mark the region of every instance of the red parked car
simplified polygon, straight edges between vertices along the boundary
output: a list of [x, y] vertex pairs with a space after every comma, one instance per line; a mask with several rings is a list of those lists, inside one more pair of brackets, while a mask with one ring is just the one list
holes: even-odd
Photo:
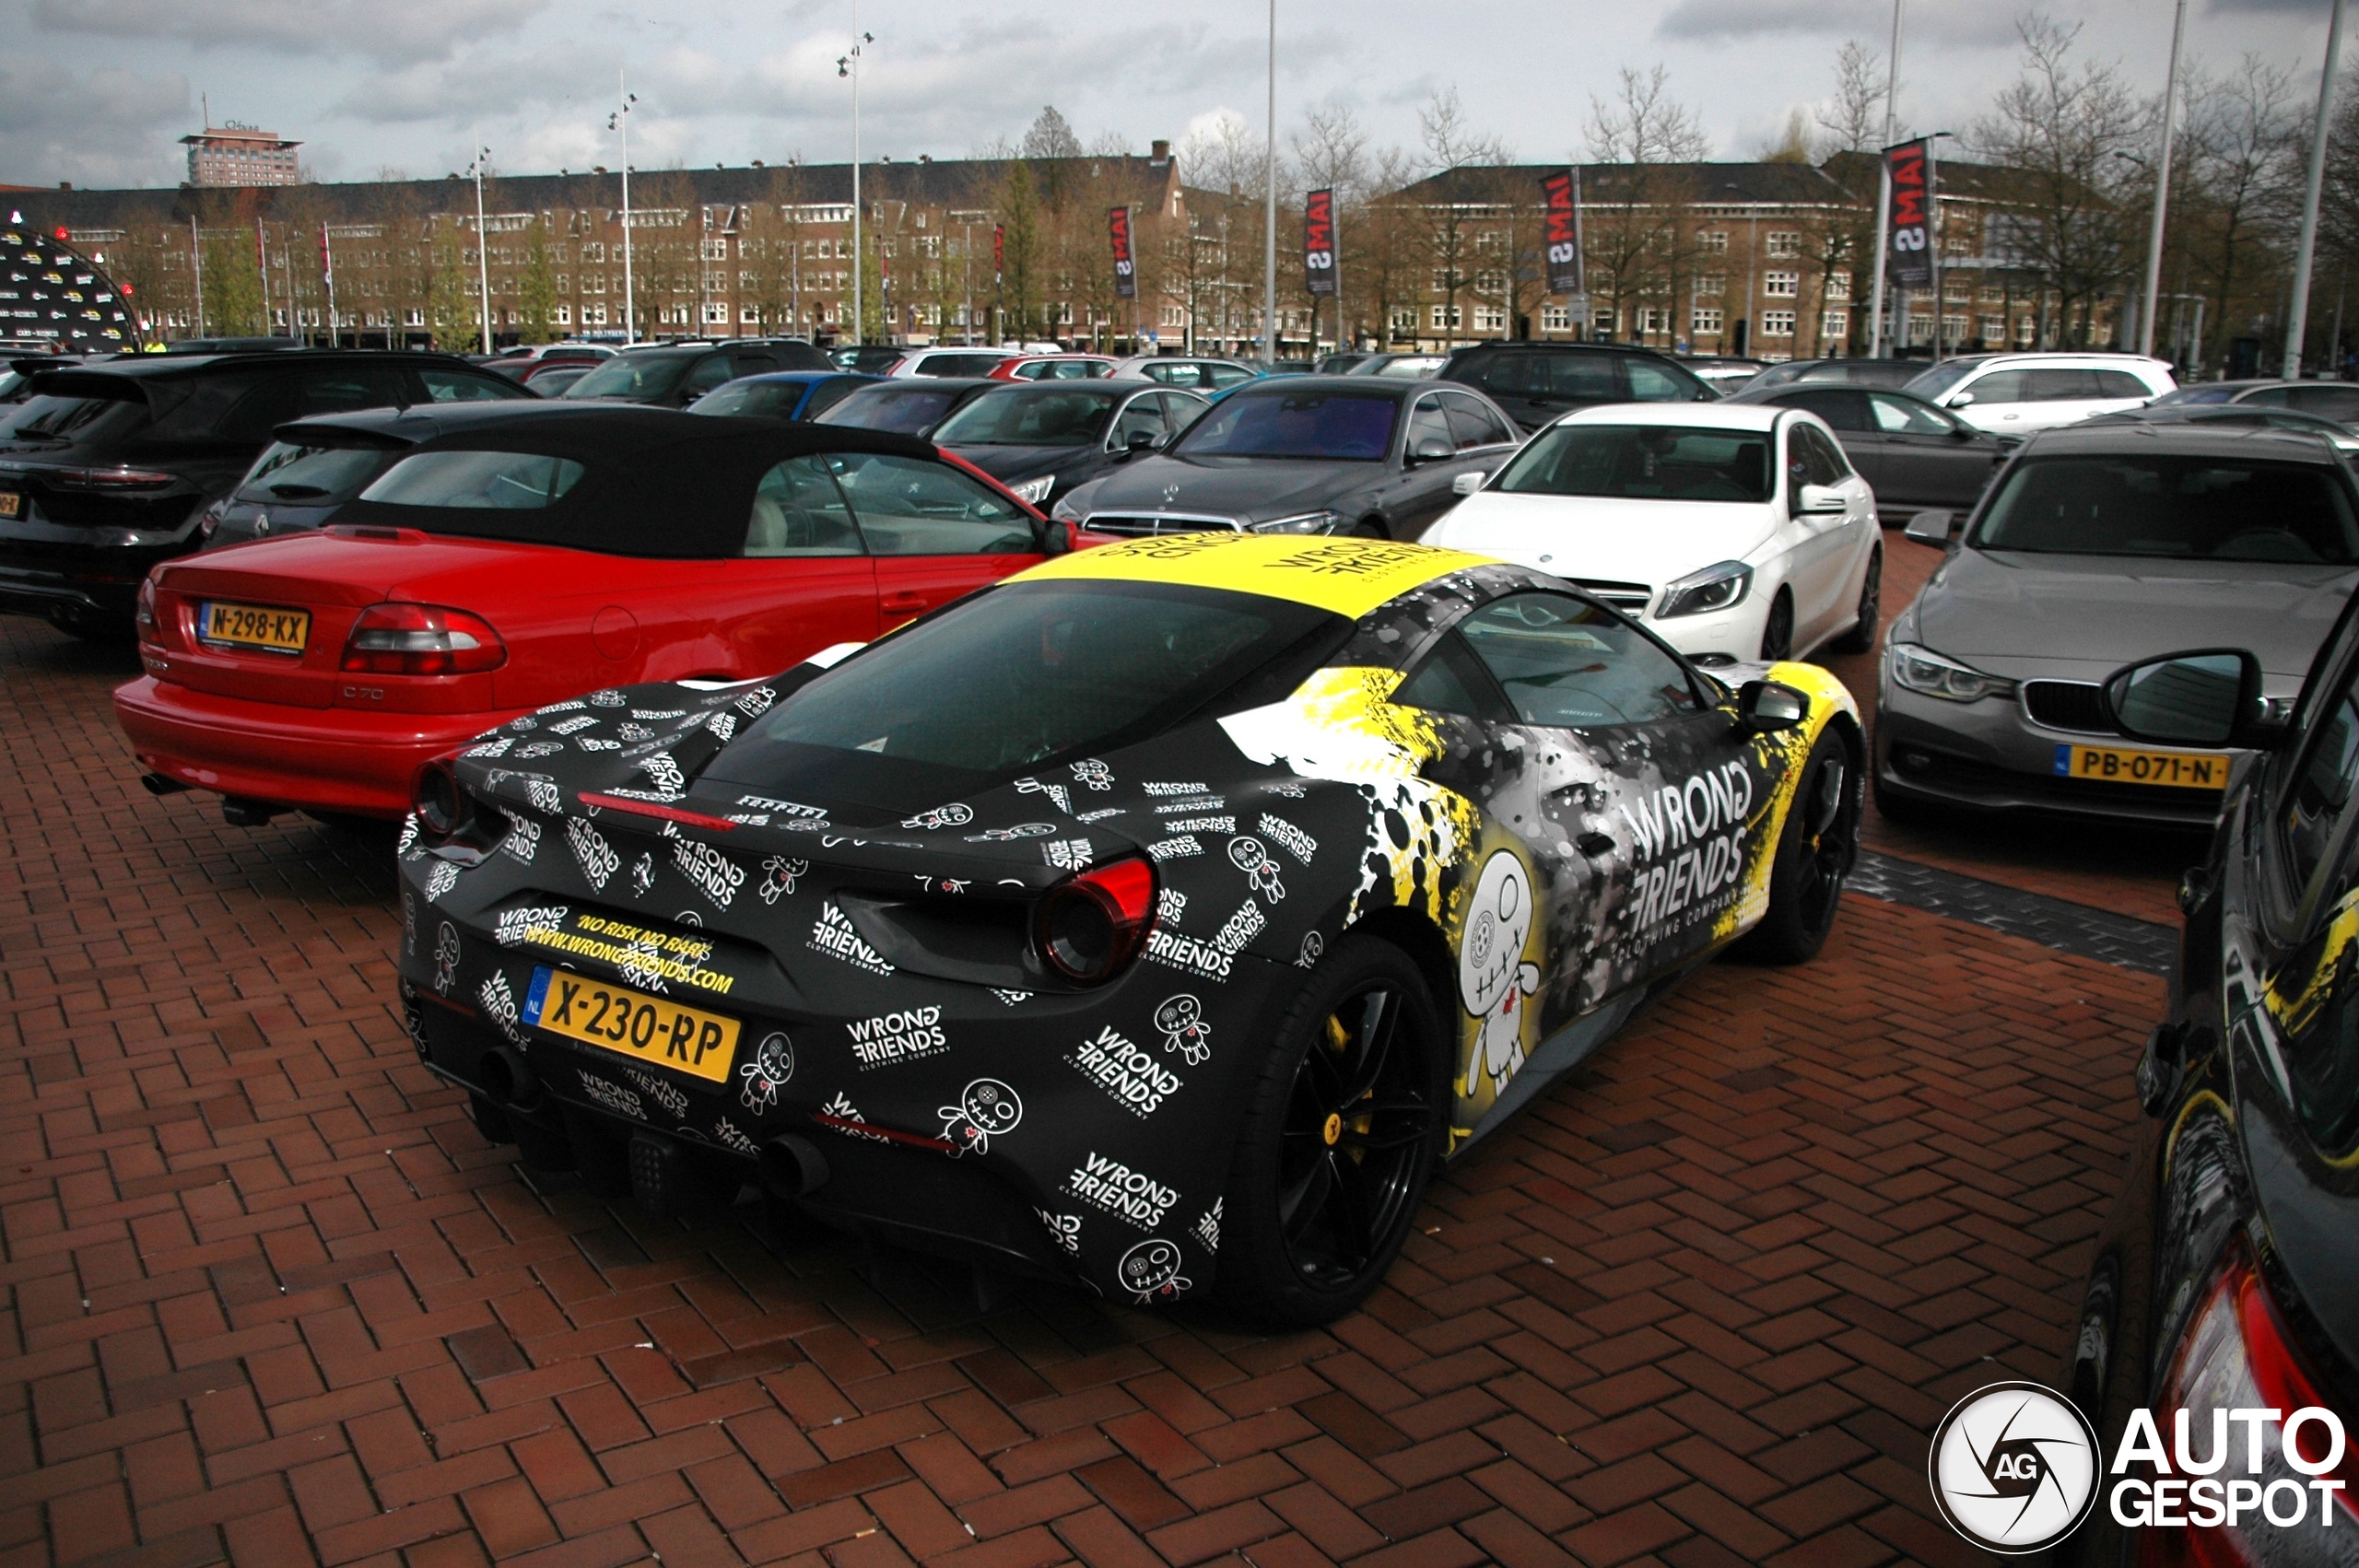
[[[783, 670], [836, 643], [857, 643], [1076, 543], [980, 472], [912, 438], [878, 431], [612, 405], [522, 404], [435, 411], [447, 433], [417, 445], [316, 532], [258, 541], [162, 564], [143, 586], [136, 620], [146, 673], [115, 693], [116, 710], [155, 790], [199, 788], [225, 795], [229, 821], [251, 825], [284, 810], [395, 818], [408, 811], [414, 769], [495, 725], [553, 702], [650, 680], [747, 680]], [[511, 754], [529, 768], [534, 742], [520, 736]]]

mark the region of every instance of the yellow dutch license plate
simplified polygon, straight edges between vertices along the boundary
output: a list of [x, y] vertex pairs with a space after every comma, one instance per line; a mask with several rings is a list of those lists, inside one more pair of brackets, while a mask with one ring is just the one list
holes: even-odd
[[21, 516], [23, 497], [20, 492], [0, 491], [0, 519], [16, 519]]
[[2056, 746], [2052, 772], [2063, 778], [2216, 791], [2224, 790], [2230, 759], [2218, 756], [2166, 753], [2063, 743]]
[[311, 618], [308, 612], [209, 601], [201, 604], [200, 638], [206, 642], [299, 655], [306, 649]]
[[537, 966], [522, 1012], [526, 1024], [649, 1064], [662, 1066], [719, 1082], [728, 1080], [741, 1026], [739, 1022], [581, 975]]

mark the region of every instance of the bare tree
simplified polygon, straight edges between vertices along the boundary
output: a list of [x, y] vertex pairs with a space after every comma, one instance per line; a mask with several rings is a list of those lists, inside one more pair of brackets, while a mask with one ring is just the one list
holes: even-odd
[[1084, 148], [1077, 135], [1062, 113], [1052, 106], [1045, 106], [1025, 135], [1021, 147], [1021, 156], [1030, 160], [1084, 157]]
[[[1304, 127], [1289, 134], [1294, 163], [1305, 189], [1327, 188], [1333, 192], [1334, 220], [1339, 233], [1334, 304], [1337, 347], [1346, 345], [1344, 288], [1347, 283], [1340, 243], [1343, 235], [1356, 244], [1367, 193], [1367, 135], [1348, 104], [1332, 103], [1309, 110]], [[1313, 346], [1316, 343], [1315, 300], [1313, 299]]]
[[1862, 41], [1848, 41], [1836, 56], [1836, 91], [1817, 107], [1815, 122], [1824, 137], [1813, 162], [1820, 162], [1838, 152], [1860, 153], [1876, 151], [1882, 141], [1887, 74], [1879, 55]]
[[1427, 245], [1432, 273], [1432, 292], [1440, 297], [1444, 312], [1436, 333], [1445, 343], [1466, 329], [1460, 299], [1474, 284], [1477, 224], [1487, 215], [1492, 182], [1485, 172], [1507, 161], [1510, 152], [1499, 138], [1474, 131], [1468, 120], [1455, 86], [1438, 90], [1419, 112], [1422, 148], [1430, 171], [1442, 177], [1430, 187], [1438, 199], [1426, 203]]
[[1611, 99], [1591, 95], [1591, 111], [1588, 133], [1592, 157], [1599, 161], [1640, 164], [1694, 162], [1708, 157], [1711, 143], [1696, 111], [1667, 99], [1669, 71], [1660, 64], [1644, 75], [1630, 67], [1621, 69], [1616, 93]]
[[[1586, 235], [1592, 294], [1602, 294], [1610, 321], [1627, 304], [1636, 311], [1650, 300], [1661, 300], [1674, 337], [1679, 280], [1693, 270], [1693, 165], [1708, 156], [1710, 143], [1695, 111], [1668, 99], [1668, 72], [1660, 64], [1648, 74], [1624, 67], [1613, 99], [1592, 97], [1589, 137], [1595, 159], [1619, 166], [1602, 190], [1586, 197], [1596, 215]], [[1642, 319], [1633, 322], [1633, 335], [1644, 340]]]
[[[2300, 156], [2300, 106], [2289, 74], [2252, 53], [2222, 76], [2189, 73], [2187, 123], [2179, 142], [2183, 188], [2176, 198], [2176, 222], [2185, 256], [2183, 287], [2198, 288], [2208, 299], [2208, 336], [2223, 346], [2255, 316], [2275, 310], [2284, 280], [2284, 236], [2291, 231]], [[2359, 122], [2346, 99], [2330, 144], [2325, 215], [2330, 241], [2347, 249], [2359, 231], [2359, 181], [2352, 163], [2359, 155]], [[2213, 357], [2205, 345], [2196, 345], [2201, 359]]]
[[2015, 250], [2045, 276], [2057, 298], [2059, 340], [2086, 348], [2095, 334], [2098, 304], [2125, 279], [2134, 259], [2134, 186], [2139, 165], [2129, 156], [2143, 153], [2151, 110], [2125, 83], [2117, 65], [2073, 58], [2080, 26], [2029, 14], [2017, 22], [2023, 47], [2022, 73], [1998, 95], [1991, 111], [1976, 123], [1975, 143], [1987, 157], [2008, 170], [2005, 184]]

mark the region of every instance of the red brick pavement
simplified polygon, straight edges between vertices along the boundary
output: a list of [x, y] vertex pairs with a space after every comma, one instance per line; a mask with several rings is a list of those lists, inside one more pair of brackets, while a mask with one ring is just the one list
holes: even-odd
[[1262, 1337], [1191, 1310], [1150, 1315], [1044, 1288], [978, 1314], [946, 1270], [789, 1232], [766, 1244], [743, 1214], [689, 1226], [528, 1187], [418, 1063], [391, 1011], [389, 878], [373, 855], [307, 825], [229, 830], [207, 802], [142, 793], [103, 703], [129, 661], [0, 621], [5, 863], [0, 863], [0, 1568], [34, 1563], [664, 1563], [1253, 1564], [1964, 1563], [1967, 1550], [1930, 1515], [1921, 1469], [1927, 1431], [1949, 1400], [1993, 1376], [2048, 1376], [2060, 1359], [2086, 1249], [2123, 1155], [2133, 1047], [2161, 1000], [2157, 981], [1916, 912], [1854, 897], [1823, 959], [1799, 971], [1710, 966], [1436, 1188], [1405, 1258], [1368, 1309], [1327, 1332]]

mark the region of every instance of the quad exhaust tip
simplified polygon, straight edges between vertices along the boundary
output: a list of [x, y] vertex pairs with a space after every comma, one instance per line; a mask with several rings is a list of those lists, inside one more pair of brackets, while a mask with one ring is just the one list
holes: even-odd
[[794, 1134], [776, 1136], [761, 1145], [759, 1158], [762, 1185], [767, 1192], [780, 1199], [799, 1198], [817, 1190], [828, 1181], [830, 1173], [824, 1154], [811, 1141]]
[[504, 1045], [485, 1052], [476, 1072], [484, 1095], [501, 1108], [528, 1109], [540, 1098], [540, 1088], [535, 1072], [521, 1053]]

